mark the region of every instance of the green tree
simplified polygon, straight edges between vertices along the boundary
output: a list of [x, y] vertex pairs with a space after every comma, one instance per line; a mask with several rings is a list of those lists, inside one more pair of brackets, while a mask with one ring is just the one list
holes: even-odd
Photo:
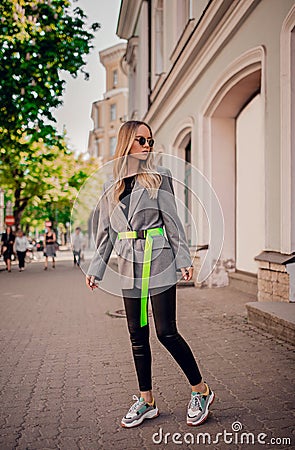
[[[15, 218], [17, 224], [28, 225], [49, 219], [54, 222], [58, 221], [64, 224], [70, 220], [70, 214], [73, 203], [80, 188], [86, 179], [97, 167], [97, 162], [92, 160], [88, 161], [83, 161], [82, 156], [75, 158], [74, 153], [68, 150], [65, 143], [62, 152], [60, 147], [54, 146], [49, 147], [44, 144], [34, 143], [31, 146], [30, 151], [26, 152], [23, 150], [20, 154], [16, 155], [17, 163], [14, 171], [7, 171], [5, 174], [0, 172], [0, 184], [5, 186], [14, 198], [15, 206], [14, 210]], [[59, 218], [56, 217], [56, 211], [59, 211]]]
[[[54, 228], [59, 232], [59, 240], [62, 241], [61, 232], [65, 233], [69, 232], [68, 224], [72, 223], [72, 211], [77, 195], [85, 180], [97, 170], [99, 166], [98, 161], [93, 159], [85, 162], [80, 155], [77, 159], [72, 155], [67, 155], [67, 169], [66, 174], [62, 169], [65, 165], [65, 158], [59, 159], [58, 163], [59, 167], [58, 176], [54, 188], [41, 199], [37, 199], [33, 202], [29, 202], [24, 212], [21, 223], [24, 228], [28, 230], [30, 227], [35, 228], [44, 229], [45, 220], [50, 220], [53, 224]], [[78, 226], [84, 225], [83, 230], [88, 231], [80, 214]]]
[[[73, 8], [71, 2], [66, 0], [2, 0], [0, 4], [0, 128], [0, 177], [13, 192], [15, 206], [14, 211], [17, 227], [33, 192], [27, 187], [33, 185], [32, 178], [43, 175], [46, 180], [51, 179], [47, 162], [53, 161], [57, 151], [67, 154], [63, 137], [58, 135], [55, 120], [52, 114], [53, 110], [62, 104], [62, 96], [65, 83], [61, 76], [61, 70], [65, 71], [76, 77], [81, 71], [87, 80], [85, 56], [90, 52], [93, 33], [100, 25], [94, 24], [87, 30], [85, 13], [79, 7]], [[40, 185], [35, 197], [40, 198], [46, 191], [43, 181], [39, 177]]]

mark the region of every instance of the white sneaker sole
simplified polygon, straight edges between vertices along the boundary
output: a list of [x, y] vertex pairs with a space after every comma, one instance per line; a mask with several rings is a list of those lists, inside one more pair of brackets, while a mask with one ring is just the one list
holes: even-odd
[[160, 413], [159, 412], [158, 408], [155, 409], [148, 412], [144, 415], [142, 415], [139, 419], [134, 421], [130, 423], [126, 423], [122, 421], [124, 420], [121, 421], [121, 426], [125, 428], [129, 428], [134, 427], [139, 425], [146, 419], [152, 419], [158, 417]]
[[206, 408], [205, 413], [202, 417], [195, 421], [193, 419], [187, 418], [187, 425], [191, 426], [195, 426], [200, 425], [205, 422], [208, 417], [209, 413], [209, 408], [212, 404], [214, 402], [215, 396], [214, 392], [212, 392], [211, 396], [210, 394], [210, 399], [208, 403]]

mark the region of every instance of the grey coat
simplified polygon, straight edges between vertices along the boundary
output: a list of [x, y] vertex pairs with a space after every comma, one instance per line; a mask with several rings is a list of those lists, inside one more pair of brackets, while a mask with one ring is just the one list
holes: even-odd
[[130, 203], [128, 217], [127, 219], [122, 209], [124, 205], [120, 203], [114, 208], [111, 204], [110, 197], [110, 188], [113, 182], [109, 181], [104, 184], [104, 190], [101, 198], [97, 239], [97, 249], [87, 272], [88, 275], [94, 275], [98, 281], [102, 279], [113, 248], [118, 257], [118, 267], [122, 289], [141, 288], [141, 278], [145, 239], [118, 239], [118, 232], [133, 230], [145, 230], [151, 228], [163, 227], [165, 231], [165, 236], [153, 236], [153, 247], [149, 287], [152, 288], [173, 285], [178, 281], [176, 271], [181, 268], [190, 266], [192, 262], [183, 227], [178, 215], [175, 200], [171, 173], [169, 169], [160, 166], [156, 169], [162, 175], [162, 182], [156, 199], [151, 199], [147, 190], [136, 181], [130, 197]]

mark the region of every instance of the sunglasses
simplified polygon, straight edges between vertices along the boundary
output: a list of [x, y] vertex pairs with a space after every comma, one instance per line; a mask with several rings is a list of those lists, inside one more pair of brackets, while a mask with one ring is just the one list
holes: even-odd
[[154, 139], [150, 138], [146, 138], [142, 136], [139, 137], [134, 139], [136, 140], [134, 141], [138, 141], [141, 146], [144, 146], [146, 143], [146, 141], [151, 149], [154, 145], [154, 141], [155, 143]]

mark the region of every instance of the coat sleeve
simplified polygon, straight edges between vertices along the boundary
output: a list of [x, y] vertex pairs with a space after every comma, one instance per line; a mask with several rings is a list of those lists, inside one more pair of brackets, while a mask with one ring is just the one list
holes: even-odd
[[162, 182], [158, 194], [158, 203], [165, 227], [167, 237], [175, 257], [176, 269], [192, 266], [192, 261], [188, 245], [183, 226], [178, 214], [175, 198], [171, 172], [167, 169], [166, 173], [162, 174]]
[[103, 194], [100, 200], [99, 209], [99, 213], [98, 226], [96, 238], [96, 250], [91, 262], [87, 271], [87, 275], [91, 276], [95, 276], [99, 281], [102, 280], [112, 251], [115, 234], [110, 225], [109, 208], [106, 190], [104, 186]]

